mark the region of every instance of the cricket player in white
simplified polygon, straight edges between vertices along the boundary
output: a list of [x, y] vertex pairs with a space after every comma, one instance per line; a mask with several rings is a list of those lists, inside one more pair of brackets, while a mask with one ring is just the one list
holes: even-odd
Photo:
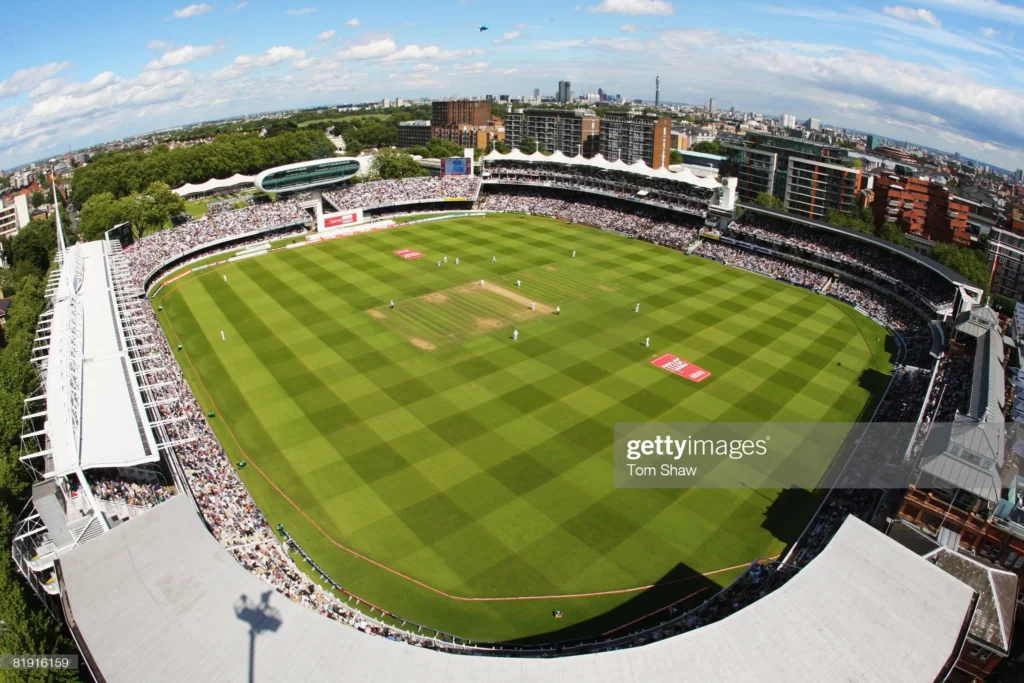
[[639, 312], [640, 304], [641, 303], [637, 303], [635, 309], [635, 313], [637, 313]]
[[480, 287], [484, 287], [485, 283], [483, 279], [481, 279], [480, 282]]
[[650, 338], [648, 337], [646, 337], [645, 342], [645, 347], [649, 347], [650, 343]]
[[437, 261], [437, 267], [440, 267], [441, 263], [440, 261]]
[[227, 282], [227, 278], [228, 280], [226, 273], [224, 276], [223, 274], [223, 278], [224, 282]]
[[531, 301], [531, 311], [535, 311], [535, 306], [536, 306], [535, 302]]
[[459, 259], [457, 256], [455, 260], [455, 265], [459, 265]]
[[492, 256], [492, 263], [495, 262], [496, 262], [496, 256]]
[[390, 309], [394, 309], [395, 305], [393, 300], [390, 300], [389, 307]]
[[518, 336], [519, 336], [518, 330], [514, 330], [513, 333], [513, 340], [516, 341], [518, 340]]
[[223, 330], [221, 330], [221, 336], [222, 340], [224, 340], [226, 339], [225, 334]]
[[521, 287], [521, 280], [517, 280], [517, 287]]
[[556, 306], [555, 313], [558, 315], [560, 315], [560, 306]]
[[447, 264], [448, 261], [447, 256], [444, 256], [443, 259], [443, 263], [446, 264]]
[[576, 250], [573, 250], [572, 253], [572, 258], [575, 258], [576, 256]]

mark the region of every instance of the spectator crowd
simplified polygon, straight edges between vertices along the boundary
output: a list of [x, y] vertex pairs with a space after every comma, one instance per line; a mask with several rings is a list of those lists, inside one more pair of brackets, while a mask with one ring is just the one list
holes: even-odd
[[397, 205], [416, 202], [441, 201], [448, 199], [460, 199], [474, 202], [478, 193], [480, 181], [476, 176], [426, 176], [402, 179], [373, 181], [349, 185], [342, 188], [325, 192], [324, 197], [339, 210], [369, 209], [384, 206]]
[[144, 286], [144, 279], [159, 266], [173, 258], [196, 250], [210, 243], [226, 238], [267, 231], [280, 227], [300, 224], [310, 220], [310, 215], [294, 202], [282, 201], [208, 215], [174, 228], [159, 231], [143, 237], [125, 249], [124, 254], [135, 285], [140, 289]]

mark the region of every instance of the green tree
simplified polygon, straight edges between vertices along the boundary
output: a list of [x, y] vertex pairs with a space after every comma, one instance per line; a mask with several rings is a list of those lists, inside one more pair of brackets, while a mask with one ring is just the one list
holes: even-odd
[[519, 145], [519, 150], [525, 154], [532, 154], [539, 151], [539, 144], [536, 138], [531, 136], [526, 136], [521, 141]]
[[503, 154], [507, 154], [511, 151], [507, 144], [503, 140], [498, 140], [493, 144], [493, 149], [499, 153]]
[[1012, 298], [997, 294], [993, 294], [990, 300], [990, 304], [993, 309], [1007, 316], [1013, 316], [1015, 311], [1016, 301]]
[[10, 185], [10, 177], [5, 175], [0, 175], [0, 189], [8, 188]]
[[719, 155], [721, 154], [721, 144], [719, 140], [716, 139], [712, 141], [706, 141], [700, 142], [694, 145], [690, 150], [695, 152]]
[[785, 206], [783, 201], [769, 192], [760, 192], [755, 197], [752, 203], [772, 209], [780, 211], [784, 210]]
[[682, 152], [676, 149], [670, 150], [670, 164], [672, 165], [683, 164], [683, 156]]
[[451, 157], [461, 157], [464, 153], [463, 147], [455, 142], [447, 141], [437, 138], [432, 138], [425, 145], [413, 147], [409, 151], [410, 154], [417, 155], [426, 158], [433, 158], [437, 159]]
[[901, 246], [907, 247], [911, 246], [911, 242], [905, 235], [903, 231], [897, 226], [893, 224], [886, 224], [879, 232], [879, 237], [886, 240]]
[[371, 178], [376, 179], [396, 179], [428, 175], [428, 171], [421, 166], [410, 154], [389, 148], [379, 150], [372, 161], [371, 168]]
[[977, 286], [987, 291], [990, 277], [990, 272], [987, 254], [980, 250], [967, 248], [952, 244], [941, 244], [934, 247], [930, 255], [933, 259], [962, 274]]
[[128, 219], [123, 213], [123, 206], [110, 192], [106, 192], [91, 196], [81, 208], [79, 219], [79, 227], [83, 240], [90, 241], [103, 238], [104, 233], [115, 225]]
[[863, 160], [859, 158], [854, 158], [851, 160], [851, 164], [853, 168], [858, 168], [858, 169], [863, 167]]
[[29, 202], [33, 208], [37, 208], [41, 206], [46, 202], [45, 197], [42, 192], [37, 190], [31, 194]]
[[874, 234], [875, 230], [873, 215], [866, 208], [858, 208], [850, 212], [841, 212], [831, 209], [826, 212], [824, 218], [825, 222], [838, 226], [864, 233]]

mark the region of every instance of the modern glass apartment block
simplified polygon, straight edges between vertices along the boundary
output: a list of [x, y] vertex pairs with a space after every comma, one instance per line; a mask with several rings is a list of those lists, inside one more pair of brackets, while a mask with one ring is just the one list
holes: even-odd
[[819, 161], [790, 157], [787, 172], [784, 199], [786, 211], [810, 218], [823, 219], [827, 211], [832, 210], [848, 212], [855, 208], [861, 185], [861, 174], [859, 169]]
[[989, 260], [989, 265], [993, 272], [991, 289], [992, 293], [1010, 297], [1020, 300], [1024, 295], [1024, 236], [1000, 229], [991, 229], [987, 249]]
[[518, 148], [525, 137], [534, 137], [550, 152], [559, 151], [570, 157], [580, 154], [589, 158], [598, 152], [598, 137], [600, 129], [600, 122], [593, 111], [580, 110], [526, 109], [509, 113], [505, 119], [505, 141], [510, 147]]
[[277, 193], [302, 191], [340, 183], [354, 176], [360, 169], [360, 161], [350, 158], [316, 160], [281, 166], [264, 171], [257, 176], [254, 184], [260, 190]]
[[621, 160], [628, 164], [641, 160], [654, 169], [669, 166], [671, 118], [642, 114], [631, 114], [610, 114], [600, 119], [600, 153], [610, 161]]
[[724, 143], [720, 146], [726, 158], [723, 176], [735, 176], [738, 180], [737, 187], [738, 196], [741, 200], [750, 201], [763, 191], [773, 195], [777, 160], [777, 154], [773, 152], [766, 152], [748, 148], [736, 143]]
[[[722, 149], [726, 158], [722, 174], [738, 177], [738, 197], [744, 201], [752, 201], [760, 192], [768, 192], [788, 203], [787, 197], [792, 191], [794, 212], [811, 217], [821, 217], [825, 210], [849, 211], [855, 207], [857, 193], [860, 189], [861, 177], [859, 171], [849, 166], [848, 150], [793, 137], [749, 132], [741, 138], [734, 136], [723, 140]], [[794, 160], [798, 161], [797, 167], [804, 173], [795, 182], [791, 191], [788, 177]], [[831, 182], [839, 183], [834, 187], [820, 185]], [[813, 195], [813, 202], [810, 196], [804, 197], [805, 191]], [[856, 187], [850, 196], [851, 185]]]

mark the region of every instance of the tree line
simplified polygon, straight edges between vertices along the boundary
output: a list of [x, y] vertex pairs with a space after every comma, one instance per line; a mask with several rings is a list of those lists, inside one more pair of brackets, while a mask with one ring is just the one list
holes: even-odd
[[91, 196], [81, 207], [78, 226], [83, 239], [89, 241], [103, 238], [105, 232], [115, 225], [125, 222], [130, 222], [136, 239], [167, 226], [171, 220], [186, 210], [184, 199], [173, 192], [167, 184], [159, 181], [151, 183], [145, 190], [117, 199], [111, 192], [104, 192]]
[[[45, 307], [45, 279], [56, 249], [55, 225], [52, 217], [47, 220], [33, 220], [14, 237], [4, 241], [3, 247], [8, 266], [0, 270], [0, 286], [12, 300], [0, 338], [0, 547], [11, 549], [13, 529], [30, 495], [31, 482], [19, 460], [22, 409], [26, 398], [37, 393], [40, 385], [36, 369], [30, 360], [38, 317]], [[73, 654], [76, 647], [61, 624], [52, 619], [17, 572], [10, 559], [0, 562], [0, 652], [19, 654]], [[35, 681], [79, 681], [78, 671], [51, 671], [18, 672], [16, 680]]]
[[87, 165], [75, 170], [71, 183], [71, 201], [81, 208], [92, 196], [107, 192], [117, 199], [144, 192], [154, 183], [163, 183], [172, 188], [188, 183], [200, 183], [212, 178], [226, 178], [238, 173], [250, 175], [278, 165], [334, 156], [335, 146], [320, 130], [297, 130], [261, 138], [255, 134], [237, 133], [219, 136], [211, 143], [171, 149], [162, 144], [155, 146], [151, 152], [118, 152], [99, 154]]

